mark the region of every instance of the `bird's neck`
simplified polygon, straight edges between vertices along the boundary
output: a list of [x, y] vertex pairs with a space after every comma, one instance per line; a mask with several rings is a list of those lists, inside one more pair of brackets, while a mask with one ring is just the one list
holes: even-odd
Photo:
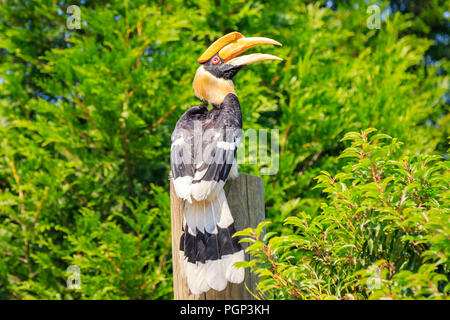
[[203, 66], [200, 66], [197, 70], [196, 74], [193, 81], [193, 86], [195, 94], [200, 100], [206, 101], [213, 106], [220, 106], [224, 100], [226, 96], [230, 93], [235, 94], [233, 82], [230, 80], [225, 79], [216, 77], [211, 73], [205, 70]]

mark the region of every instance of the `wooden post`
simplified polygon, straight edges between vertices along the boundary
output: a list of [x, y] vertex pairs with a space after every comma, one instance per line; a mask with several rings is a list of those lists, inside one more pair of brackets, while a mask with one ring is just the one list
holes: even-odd
[[[170, 187], [171, 209], [172, 245], [173, 276], [174, 286], [174, 299], [179, 300], [250, 300], [255, 298], [245, 288], [244, 283], [238, 284], [228, 284], [225, 290], [219, 292], [213, 289], [205, 293], [198, 295], [191, 294], [186, 281], [181, 274], [181, 266], [179, 254], [179, 243], [182, 232], [182, 225], [184, 202], [177, 197], [171, 180]], [[240, 174], [238, 178], [234, 180], [229, 179], [224, 188], [225, 192], [235, 223], [236, 230], [239, 231], [248, 227], [255, 227], [261, 222], [265, 221], [264, 198], [264, 185], [262, 179], [256, 176]], [[247, 268], [244, 281], [249, 289], [254, 293], [256, 292], [257, 276], [250, 273]], [[245, 249], [248, 245], [246, 242], [242, 244]], [[249, 257], [246, 253], [246, 261]]]

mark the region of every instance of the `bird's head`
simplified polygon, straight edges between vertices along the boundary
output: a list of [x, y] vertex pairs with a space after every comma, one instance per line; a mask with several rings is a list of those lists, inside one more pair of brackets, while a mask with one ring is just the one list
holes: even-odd
[[281, 45], [280, 43], [269, 38], [259, 37], [244, 37], [240, 32], [232, 32], [216, 40], [200, 57], [198, 61], [201, 65], [197, 70], [193, 83], [194, 90], [197, 97], [208, 102], [213, 105], [220, 105], [227, 94], [234, 93], [234, 87], [232, 79], [242, 67], [257, 62], [267, 60], [283, 60], [275, 55], [258, 53], [240, 56], [239, 55], [248, 49], [257, 45], [266, 44]]

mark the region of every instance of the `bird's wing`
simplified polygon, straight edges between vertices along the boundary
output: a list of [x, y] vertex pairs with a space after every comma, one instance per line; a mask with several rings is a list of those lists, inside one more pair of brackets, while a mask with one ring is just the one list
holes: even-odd
[[191, 194], [194, 199], [198, 201], [209, 199], [214, 199], [222, 189], [228, 177], [235, 158], [241, 132], [240, 128], [226, 127], [219, 128], [211, 128], [205, 131], [202, 146], [202, 158], [196, 161], [195, 171], [191, 188]]
[[[191, 197], [198, 201], [214, 198], [223, 187], [228, 177], [231, 168], [235, 159], [236, 152], [241, 134], [241, 130], [239, 125], [234, 125], [233, 121], [217, 119], [212, 120], [204, 117], [192, 117], [193, 113], [186, 115], [182, 115], [172, 136], [171, 157], [171, 166], [172, 176], [176, 193], [180, 198], [191, 201]], [[196, 120], [200, 123], [196, 125]]]
[[196, 115], [199, 117], [207, 112], [206, 106], [199, 105], [201, 106], [195, 106], [186, 111], [178, 121], [172, 135], [171, 154], [171, 173], [176, 193], [179, 197], [186, 200], [190, 199], [190, 191], [193, 178], [195, 173], [194, 152], [194, 135], [195, 131], [193, 119]]

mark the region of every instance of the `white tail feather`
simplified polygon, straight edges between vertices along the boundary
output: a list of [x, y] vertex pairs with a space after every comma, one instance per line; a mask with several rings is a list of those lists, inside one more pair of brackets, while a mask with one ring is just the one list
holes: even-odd
[[240, 283], [244, 280], [245, 274], [245, 270], [242, 268], [236, 268], [233, 263], [240, 261], [244, 261], [244, 252], [245, 251], [241, 250], [229, 256], [227, 256], [225, 265], [226, 264], [227, 265], [226, 270], [226, 277], [229, 282], [236, 283]]
[[[237, 268], [233, 265], [235, 262], [244, 260], [244, 253], [242, 249], [240, 251], [224, 256], [217, 260], [208, 260], [204, 263], [198, 262], [194, 263], [188, 262], [182, 253], [181, 258], [182, 273], [187, 279], [190, 290], [193, 294], [199, 294], [207, 291], [212, 288], [218, 291], [222, 291], [226, 288], [227, 282], [238, 283], [244, 281], [245, 271], [243, 268]], [[187, 228], [190, 234], [195, 235], [198, 230], [203, 233], [207, 232], [217, 234], [218, 230], [216, 226], [222, 228], [226, 228], [234, 223], [223, 188], [218, 193], [216, 198], [211, 201], [190, 202], [185, 202], [184, 217], [185, 228]]]
[[227, 280], [225, 274], [225, 269], [223, 265], [223, 261], [220, 259], [218, 260], [210, 260], [206, 262], [206, 266], [207, 270], [206, 277], [207, 282], [210, 287], [218, 291], [221, 291], [225, 289], [227, 284]]

